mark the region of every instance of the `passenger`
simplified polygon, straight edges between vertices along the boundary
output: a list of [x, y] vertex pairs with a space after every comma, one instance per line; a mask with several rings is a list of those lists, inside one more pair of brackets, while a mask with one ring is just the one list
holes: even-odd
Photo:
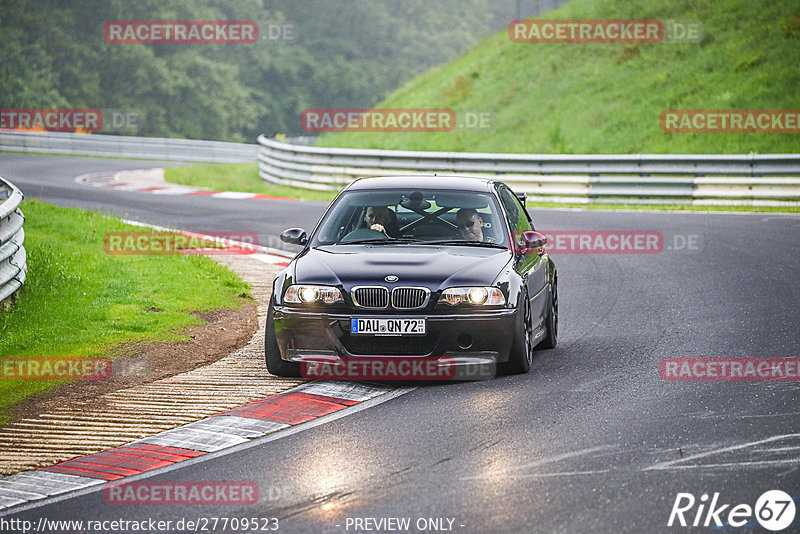
[[471, 208], [464, 208], [459, 210], [456, 216], [456, 222], [460, 237], [466, 240], [471, 241], [487, 242], [491, 243], [496, 241], [490, 236], [484, 236], [483, 231], [483, 220], [476, 210]]

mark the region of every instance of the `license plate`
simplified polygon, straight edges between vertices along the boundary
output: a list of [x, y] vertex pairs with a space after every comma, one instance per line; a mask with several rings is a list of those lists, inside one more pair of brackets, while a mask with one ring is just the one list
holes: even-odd
[[362, 335], [394, 336], [411, 335], [426, 335], [426, 320], [423, 318], [415, 318], [411, 319], [407, 318], [398, 319], [390, 318], [351, 318], [351, 333]]

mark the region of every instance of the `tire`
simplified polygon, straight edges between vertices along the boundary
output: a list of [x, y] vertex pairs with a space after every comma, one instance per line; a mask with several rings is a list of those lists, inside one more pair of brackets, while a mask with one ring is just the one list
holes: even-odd
[[522, 306], [523, 314], [517, 331], [515, 334], [509, 357], [509, 361], [498, 366], [499, 374], [518, 374], [527, 373], [531, 367], [533, 355], [533, 332], [532, 315], [530, 301], [526, 292], [523, 297]]
[[280, 352], [276, 337], [273, 318], [274, 312], [272, 302], [270, 302], [267, 316], [265, 338], [265, 357], [267, 370], [273, 375], [283, 377], [300, 377], [300, 364], [295, 362], [288, 362], [281, 359]]
[[537, 348], [544, 349], [549, 349], [553, 348], [557, 345], [558, 329], [558, 304], [557, 281], [556, 277], [553, 282], [551, 294], [550, 304], [545, 322], [547, 332], [547, 336], [537, 345]]

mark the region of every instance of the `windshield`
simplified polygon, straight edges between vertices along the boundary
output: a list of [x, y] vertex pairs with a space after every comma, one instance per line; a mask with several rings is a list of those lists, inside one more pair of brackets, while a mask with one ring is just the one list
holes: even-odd
[[364, 243], [377, 244], [395, 244], [466, 245], [506, 247], [508, 243], [498, 205], [492, 194], [431, 189], [399, 189], [393, 190], [354, 191], [343, 193], [325, 215], [312, 239], [311, 246]]

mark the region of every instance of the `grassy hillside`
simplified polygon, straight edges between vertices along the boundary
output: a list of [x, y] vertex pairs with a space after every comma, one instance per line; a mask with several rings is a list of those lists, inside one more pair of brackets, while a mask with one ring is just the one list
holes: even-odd
[[576, 0], [542, 17], [554, 19], [694, 19], [702, 21], [705, 35], [702, 43], [604, 44], [536, 44], [511, 42], [506, 31], [494, 35], [457, 60], [414, 79], [391, 95], [380, 107], [434, 107], [495, 112], [493, 128], [437, 133], [344, 133], [323, 135], [317, 145], [393, 149], [536, 153], [781, 153], [800, 151], [800, 134], [770, 133], [664, 133], [658, 119], [665, 109], [800, 109], [800, 3], [794, 0]]

